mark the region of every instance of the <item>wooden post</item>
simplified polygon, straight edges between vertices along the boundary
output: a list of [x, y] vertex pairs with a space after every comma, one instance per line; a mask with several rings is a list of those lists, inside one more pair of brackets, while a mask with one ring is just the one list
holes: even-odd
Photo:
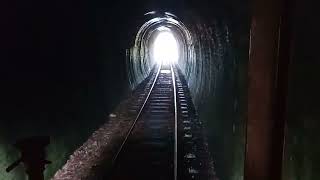
[[284, 10], [287, 4], [281, 0], [254, 0], [250, 36], [249, 67], [248, 106], [247, 135], [245, 167], [244, 180], [281, 180], [284, 131], [286, 104], [287, 84], [287, 78], [289, 62], [289, 32], [287, 11]]

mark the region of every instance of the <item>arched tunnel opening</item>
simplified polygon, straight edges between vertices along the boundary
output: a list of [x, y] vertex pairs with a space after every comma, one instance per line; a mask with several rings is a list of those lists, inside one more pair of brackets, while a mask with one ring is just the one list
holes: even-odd
[[149, 16], [147, 20], [140, 28], [135, 38], [134, 45], [128, 50], [127, 59], [128, 73], [131, 87], [134, 88], [144, 79], [146, 78], [155, 64], [175, 64], [180, 66], [185, 67], [191, 57], [190, 54], [194, 53], [194, 48], [193, 50], [191, 35], [189, 31], [185, 25], [177, 19], [177, 17], [171, 13], [166, 12], [162, 13], [158, 13], [154, 11], [147, 13], [143, 16]]
[[[151, 47], [149, 45], [150, 58], [152, 58], [156, 63], [161, 64], [161, 63], [166, 64], [173, 64], [177, 62], [179, 58], [179, 51], [179, 46], [176, 39], [170, 30], [170, 29], [163, 31], [162, 29], [155, 38], [153, 43]], [[162, 26], [157, 29], [161, 28]]]

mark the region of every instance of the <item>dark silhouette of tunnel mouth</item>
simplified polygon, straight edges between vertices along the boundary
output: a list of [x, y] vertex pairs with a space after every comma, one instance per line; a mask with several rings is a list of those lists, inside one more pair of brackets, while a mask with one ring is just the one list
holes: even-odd
[[190, 32], [184, 24], [173, 14], [168, 12], [160, 13], [152, 11], [144, 14], [146, 15], [144, 16], [151, 15], [154, 17], [149, 18], [140, 28], [136, 35], [134, 43], [127, 54], [127, 69], [129, 78], [129, 83], [131, 88], [133, 89], [141, 82], [147, 77], [153, 67], [156, 63], [152, 56], [152, 52], [153, 44], [157, 36], [162, 32], [161, 28], [165, 28], [173, 35], [177, 42], [179, 54], [177, 64], [187, 63], [186, 62], [194, 50], [192, 44], [192, 37]]

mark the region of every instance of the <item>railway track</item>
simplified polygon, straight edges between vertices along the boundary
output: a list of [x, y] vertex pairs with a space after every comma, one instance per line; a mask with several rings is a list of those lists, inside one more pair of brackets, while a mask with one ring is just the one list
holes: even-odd
[[189, 179], [208, 179], [208, 163], [204, 162], [210, 158], [203, 147], [202, 133], [201, 125], [198, 121], [196, 115], [186, 83], [182, 76], [181, 72], [175, 67], [171, 65], [160, 65], [157, 70], [153, 71], [152, 80], [140, 94], [139, 99], [143, 101], [139, 106], [135, 105], [137, 115], [127, 135], [122, 143], [113, 160], [113, 165], [111, 170], [104, 179], [121, 180], [166, 180]]

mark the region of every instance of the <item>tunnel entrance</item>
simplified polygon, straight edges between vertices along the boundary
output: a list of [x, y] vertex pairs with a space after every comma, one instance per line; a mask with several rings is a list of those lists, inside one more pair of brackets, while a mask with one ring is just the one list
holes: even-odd
[[187, 28], [174, 14], [167, 12], [161, 13], [153, 11], [145, 14], [146, 21], [140, 28], [135, 37], [134, 44], [131, 48], [127, 50], [127, 68], [129, 79], [129, 83], [132, 89], [133, 89], [148, 76], [154, 66], [158, 64], [176, 64], [182, 67], [184, 74], [184, 67], [194, 50], [192, 44], [192, 40], [190, 31]]
[[162, 26], [157, 29], [159, 31], [152, 45], [153, 48], [151, 52], [152, 52], [151, 57], [159, 64], [172, 64], [177, 63], [179, 56], [179, 51], [177, 41], [173, 34], [171, 33], [170, 29], [169, 29]]

